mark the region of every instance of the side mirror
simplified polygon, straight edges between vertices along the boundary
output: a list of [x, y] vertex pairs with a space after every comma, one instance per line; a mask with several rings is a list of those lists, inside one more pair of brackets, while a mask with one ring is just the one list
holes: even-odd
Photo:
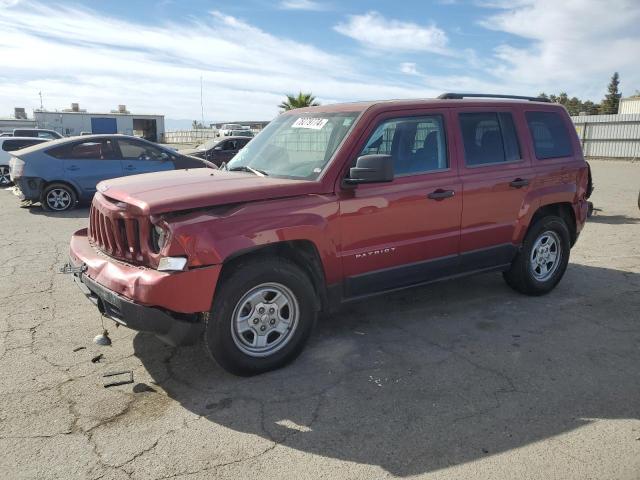
[[344, 183], [350, 185], [373, 183], [391, 182], [394, 178], [394, 172], [392, 156], [390, 155], [373, 154], [359, 157], [356, 161], [356, 166], [350, 169], [349, 177], [344, 179]]

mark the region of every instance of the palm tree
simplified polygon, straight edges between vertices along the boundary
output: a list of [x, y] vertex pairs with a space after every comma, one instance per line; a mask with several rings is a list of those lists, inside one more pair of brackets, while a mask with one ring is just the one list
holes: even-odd
[[286, 96], [286, 100], [282, 102], [278, 107], [284, 111], [291, 110], [304, 107], [313, 106], [317, 106], [321, 104], [315, 101], [315, 97], [310, 93], [304, 93], [300, 91], [298, 95], [288, 94]]

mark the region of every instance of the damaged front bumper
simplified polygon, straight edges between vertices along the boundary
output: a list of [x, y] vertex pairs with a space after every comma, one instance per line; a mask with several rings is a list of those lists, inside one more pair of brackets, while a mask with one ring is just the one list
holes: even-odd
[[89, 242], [86, 229], [77, 232], [73, 235], [70, 246], [70, 262], [66, 273], [72, 273], [77, 284], [90, 301], [96, 305], [102, 314], [118, 323], [134, 330], [153, 333], [170, 345], [180, 345], [192, 343], [197, 340], [204, 330], [203, 317], [210, 309], [214, 291], [220, 271], [220, 266], [213, 266], [181, 272], [170, 273], [128, 264], [111, 259], [94, 248]]

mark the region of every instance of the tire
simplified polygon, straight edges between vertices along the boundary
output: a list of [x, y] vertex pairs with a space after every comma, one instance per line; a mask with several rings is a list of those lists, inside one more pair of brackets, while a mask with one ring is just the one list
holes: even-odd
[[0, 187], [6, 187], [12, 185], [11, 178], [10, 180], [9, 173], [9, 167], [1, 164], [0, 169]]
[[[570, 236], [568, 228], [564, 220], [556, 216], [546, 216], [535, 222], [529, 229], [525, 237], [522, 247], [514, 260], [509, 270], [503, 273], [506, 283], [515, 290], [521, 293], [534, 296], [545, 294], [549, 292], [559, 283], [565, 272], [568, 264], [570, 252]], [[554, 251], [556, 252], [555, 261], [552, 261]]]
[[236, 375], [249, 376], [280, 368], [292, 361], [300, 354], [312, 331], [316, 321], [318, 304], [313, 286], [309, 278], [298, 266], [284, 258], [254, 258], [236, 266], [230, 274], [223, 279], [219, 288], [216, 292], [214, 302], [205, 328], [205, 345], [212, 358], [227, 371]]
[[44, 210], [59, 212], [71, 210], [77, 205], [77, 196], [73, 188], [68, 185], [61, 183], [52, 183], [45, 188], [41, 197], [41, 205]]

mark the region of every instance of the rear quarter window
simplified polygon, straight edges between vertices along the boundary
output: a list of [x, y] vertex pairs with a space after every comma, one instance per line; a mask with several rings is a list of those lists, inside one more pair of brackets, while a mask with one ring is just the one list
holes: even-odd
[[42, 141], [34, 140], [7, 140], [2, 143], [2, 151], [13, 151], [28, 147], [36, 144], [43, 143]]
[[528, 126], [533, 142], [535, 154], [537, 159], [547, 159], [571, 156], [573, 153], [570, 136], [566, 125], [563, 116], [555, 112], [530, 111], [525, 113]]

